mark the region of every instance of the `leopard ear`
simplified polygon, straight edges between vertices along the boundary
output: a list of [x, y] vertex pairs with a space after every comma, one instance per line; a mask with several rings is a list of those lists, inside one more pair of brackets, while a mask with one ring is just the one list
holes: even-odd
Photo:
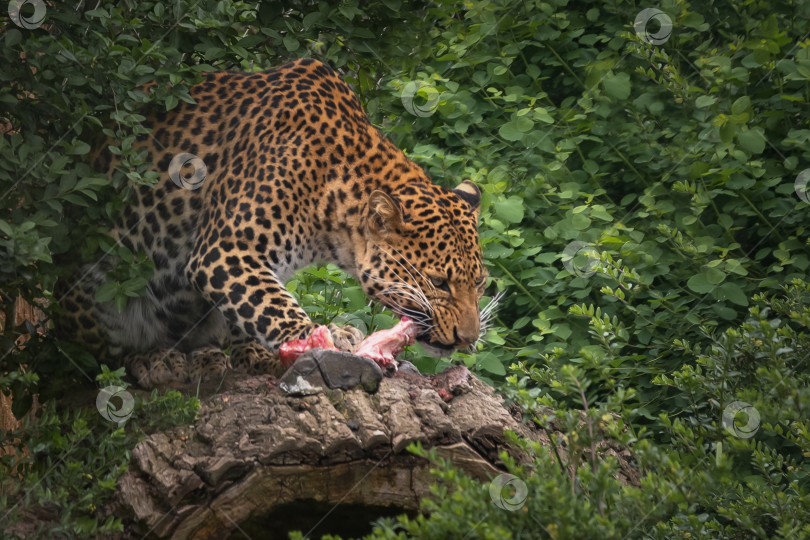
[[453, 189], [453, 192], [463, 200], [468, 203], [475, 214], [478, 213], [481, 197], [481, 193], [479, 188], [469, 180], [463, 180], [457, 187]]
[[379, 233], [393, 230], [402, 222], [402, 214], [398, 203], [392, 197], [380, 190], [374, 190], [369, 197], [369, 226], [373, 232]]

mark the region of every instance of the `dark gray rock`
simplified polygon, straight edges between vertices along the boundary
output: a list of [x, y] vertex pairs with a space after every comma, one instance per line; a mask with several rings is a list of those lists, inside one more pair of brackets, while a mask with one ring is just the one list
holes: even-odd
[[331, 389], [349, 389], [359, 385], [368, 392], [372, 393], [376, 391], [383, 376], [382, 370], [373, 360], [342, 351], [315, 349], [319, 352], [312, 354], [319, 366], [323, 379]]
[[345, 390], [360, 386], [367, 392], [372, 393], [376, 391], [383, 376], [382, 370], [375, 362], [367, 358], [341, 351], [316, 348], [308, 351], [299, 357], [296, 361], [280, 379], [279, 387], [285, 394], [302, 396], [315, 394], [323, 392], [325, 388]]
[[316, 360], [313, 353], [323, 349], [314, 349], [300, 356], [295, 362], [282, 376], [279, 381], [279, 387], [285, 394], [301, 396], [312, 395], [323, 392], [326, 385]]
[[412, 363], [403, 359], [402, 361], [398, 361], [398, 370], [401, 372], [407, 373], [415, 375], [421, 375], [417, 367]]

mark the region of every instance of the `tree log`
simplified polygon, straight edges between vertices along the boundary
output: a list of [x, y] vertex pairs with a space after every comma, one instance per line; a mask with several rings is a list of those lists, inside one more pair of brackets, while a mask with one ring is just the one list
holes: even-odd
[[[505, 429], [546, 445], [551, 444], [543, 432], [531, 429], [512, 416], [492, 389], [469, 374], [464, 367], [455, 367], [450, 378], [456, 381], [448, 390], [447, 379], [425, 377], [402, 372], [382, 380], [376, 393], [370, 394], [362, 389], [330, 390], [302, 397], [284, 395], [275, 379], [263, 375], [230, 382], [228, 390], [205, 403], [195, 424], [151, 435], [134, 448], [131, 469], [119, 481], [114, 501], [104, 512], [123, 518], [128, 537], [221, 539], [250, 526], [281, 510], [279, 521], [286, 521], [294, 505], [303, 503], [312, 520], [296, 524], [305, 533], [326, 515], [338, 519], [342, 510], [359, 507], [389, 508], [394, 513], [418, 511], [420, 500], [428, 495], [432, 480], [428, 462], [405, 451], [408, 444], [419, 441], [483, 482], [500, 473], [498, 454], [503, 448], [521, 457], [505, 445]], [[618, 456], [627, 481], [635, 477], [626, 455]], [[275, 536], [262, 527], [263, 538], [287, 538], [285, 530]], [[374, 520], [374, 513], [364, 523]]]

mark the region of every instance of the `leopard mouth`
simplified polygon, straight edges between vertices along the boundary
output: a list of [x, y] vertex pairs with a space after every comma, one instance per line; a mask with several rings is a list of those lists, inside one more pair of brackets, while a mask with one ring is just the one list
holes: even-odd
[[421, 332], [416, 336], [416, 340], [432, 357], [446, 357], [453, 353], [457, 348], [453, 345], [448, 345], [431, 338], [430, 330], [421, 326], [420, 327]]
[[417, 336], [417, 340], [429, 355], [436, 358], [450, 356], [456, 349], [454, 346], [445, 344], [435, 341], [429, 339], [429, 335], [424, 337]]
[[415, 339], [432, 357], [446, 357], [456, 350], [456, 346], [445, 344], [436, 340], [431, 338], [431, 331], [433, 324], [431, 316], [423, 311], [409, 307], [405, 307], [392, 303], [387, 297], [379, 298], [381, 303], [391, 310], [399, 317], [407, 316], [413, 320], [419, 330]]

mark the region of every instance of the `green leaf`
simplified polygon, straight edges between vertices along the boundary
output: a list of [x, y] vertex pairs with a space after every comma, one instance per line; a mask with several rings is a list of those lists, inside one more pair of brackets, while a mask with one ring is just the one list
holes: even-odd
[[571, 222], [575, 230], [581, 231], [586, 229], [592, 224], [592, 220], [583, 214], [573, 214], [571, 217]]
[[748, 297], [740, 286], [732, 282], [726, 282], [719, 286], [715, 294], [720, 299], [730, 300], [731, 302], [740, 306], [748, 306]]
[[714, 285], [721, 283], [725, 279], [726, 275], [723, 271], [716, 267], [711, 267], [704, 270], [705, 277], [707, 282]]
[[697, 293], [703, 294], [707, 293], [713, 289], [714, 285], [707, 280], [705, 274], [701, 273], [692, 276], [687, 282], [688, 288]]
[[594, 205], [591, 209], [591, 216], [595, 218], [599, 219], [603, 221], [609, 222], [613, 221], [613, 218], [603, 205]]
[[625, 100], [630, 96], [631, 86], [629, 74], [622, 72], [612, 76], [608, 76], [602, 81], [606, 92], [613, 97], [621, 100]]
[[488, 353], [486, 354], [481, 354], [477, 359], [477, 366], [481, 369], [500, 376], [505, 375], [506, 371], [503, 364], [499, 358], [493, 354]]
[[293, 36], [288, 35], [283, 38], [283, 44], [287, 51], [292, 52], [296, 51], [300, 45], [299, 40]]
[[137, 277], [129, 279], [123, 282], [121, 288], [125, 295], [129, 296], [134, 297], [140, 296], [142, 292], [146, 287], [148, 283], [148, 280], [142, 277]]
[[101, 285], [96, 291], [95, 296], [95, 300], [100, 303], [103, 303], [112, 300], [117, 294], [120, 288], [118, 283], [111, 282]]
[[542, 107], [535, 107], [533, 110], [533, 115], [536, 120], [549, 124], [554, 124], [554, 119], [548, 112], [548, 110]]
[[557, 253], [544, 253], [536, 256], [535, 261], [541, 264], [550, 264], [554, 262], [561, 256]]
[[499, 130], [500, 136], [509, 141], [516, 141], [522, 139], [525, 134], [533, 128], [534, 122], [526, 116], [517, 116], [502, 126]]
[[496, 202], [493, 205], [496, 215], [502, 220], [508, 223], [519, 223], [523, 220], [524, 212], [523, 199], [513, 196], [505, 200]]
[[504, 139], [508, 141], [517, 141], [523, 138], [525, 134], [517, 129], [513, 123], [509, 122], [500, 127], [498, 131], [499, 135]]
[[752, 154], [759, 154], [763, 152], [766, 142], [762, 134], [756, 130], [749, 130], [749, 131], [738, 133], [737, 137], [741, 147]]
[[554, 335], [555, 335], [562, 340], [568, 339], [572, 333], [571, 327], [567, 324], [561, 323], [562, 324], [557, 324], [552, 327], [552, 331]]
[[169, 111], [173, 109], [177, 106], [179, 102], [178, 98], [174, 95], [170, 95], [166, 97], [165, 106], [166, 111]]
[[743, 96], [734, 101], [731, 107], [732, 114], [739, 115], [744, 113], [748, 111], [751, 106], [751, 99], [747, 96]]
[[83, 141], [74, 141], [73, 146], [66, 152], [70, 155], [84, 155], [90, 152], [91, 148], [89, 144], [88, 144]]
[[21, 42], [22, 38], [22, 33], [15, 28], [11, 28], [6, 31], [5, 36], [5, 47], [10, 48], [17, 44]]
[[748, 272], [742, 264], [738, 260], [734, 259], [730, 259], [725, 262], [725, 271], [733, 273], [742, 276], [748, 275]]
[[343, 287], [341, 291], [342, 296], [348, 300], [348, 308], [354, 310], [363, 308], [367, 302], [367, 298], [361, 287], [357, 286]]

